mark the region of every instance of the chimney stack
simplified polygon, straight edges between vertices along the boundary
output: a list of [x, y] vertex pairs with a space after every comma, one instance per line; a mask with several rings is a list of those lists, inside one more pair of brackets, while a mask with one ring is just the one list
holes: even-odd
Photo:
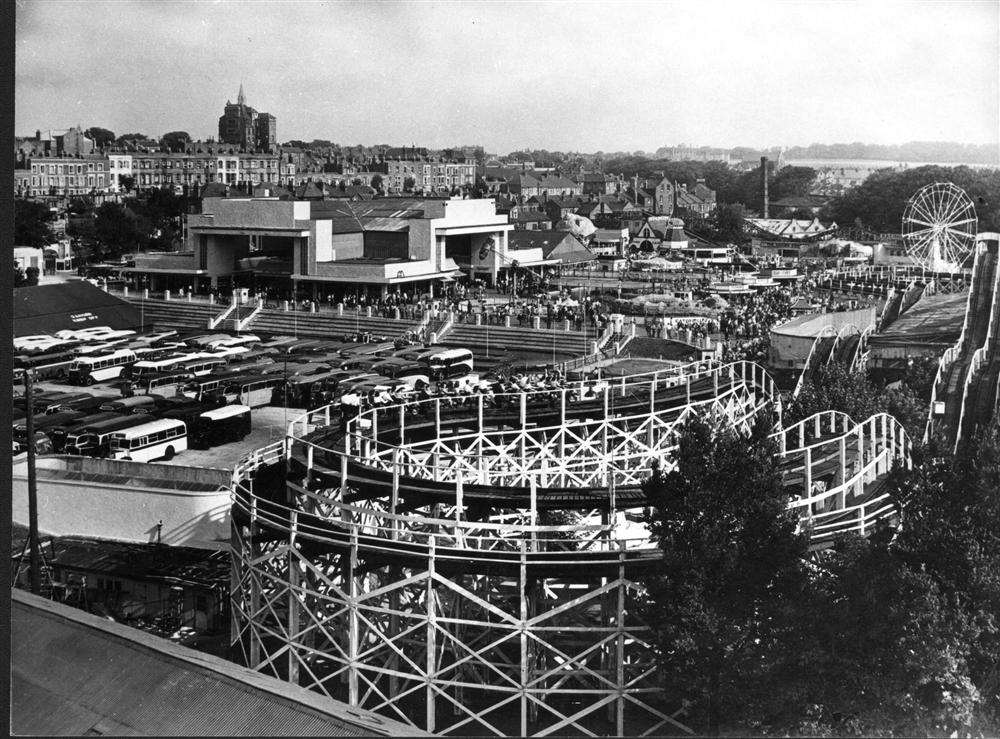
[[761, 172], [763, 196], [763, 218], [769, 218], [769, 196], [768, 189], [767, 166], [767, 156], [761, 156]]

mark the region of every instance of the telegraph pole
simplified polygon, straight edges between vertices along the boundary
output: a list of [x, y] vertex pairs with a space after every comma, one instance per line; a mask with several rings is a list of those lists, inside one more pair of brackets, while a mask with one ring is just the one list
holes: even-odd
[[25, 393], [27, 444], [28, 500], [29, 516], [29, 533], [30, 561], [29, 579], [31, 592], [37, 596], [40, 592], [40, 572], [38, 519], [34, 429], [32, 388], [33, 380], [33, 370], [25, 369], [24, 373]]

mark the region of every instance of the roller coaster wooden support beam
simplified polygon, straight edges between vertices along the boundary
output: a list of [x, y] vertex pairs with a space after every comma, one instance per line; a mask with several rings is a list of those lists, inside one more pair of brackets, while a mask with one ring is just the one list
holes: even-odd
[[[456, 428], [477, 427], [471, 432], [450, 432], [436, 402], [432, 429], [446, 436], [422, 442], [419, 422], [403, 435], [406, 414], [389, 409], [351, 422], [344, 441], [327, 450], [306, 434], [330, 417], [321, 408], [291, 426], [303, 435], [271, 451], [259, 450], [238, 465], [233, 484], [233, 638], [250, 666], [357, 705], [445, 734], [530, 734], [688, 731], [658, 702], [657, 661], [649, 629], [635, 618], [644, 569], [657, 561], [647, 542], [626, 541], [614, 527], [621, 489], [641, 482], [653, 458], [670, 465], [678, 426], [694, 413], [717, 413], [746, 429], [757, 412], [774, 402], [765, 372], [746, 365], [658, 374], [632, 394], [637, 401], [624, 412], [618, 383], [607, 385], [594, 406], [610, 411], [600, 419], [569, 416], [570, 398], [565, 390], [547, 402], [559, 404], [558, 427], [529, 424], [526, 408], [489, 427], [480, 399]], [[886, 473], [893, 462], [908, 461], [908, 441], [896, 420], [880, 415], [859, 423], [829, 411], [775, 433], [802, 520], [812, 520], [814, 540], [848, 530], [866, 531], [891, 508], [883, 496], [871, 496], [867, 483]], [[577, 506], [586, 512], [603, 493], [602, 525], [538, 526], [538, 516], [555, 480], [588, 493]], [[474, 485], [486, 485], [499, 493], [524, 482], [524, 505], [481, 521], [464, 516]], [[256, 495], [248, 482], [253, 470], [266, 459], [282, 459], [294, 445], [284, 503]], [[687, 405], [659, 407], [655, 388], [673, 385], [684, 400], [697, 376], [703, 389], [719, 383], [719, 395]], [[421, 501], [415, 491], [431, 480], [453, 497]], [[402, 418], [399, 430], [385, 421]]]

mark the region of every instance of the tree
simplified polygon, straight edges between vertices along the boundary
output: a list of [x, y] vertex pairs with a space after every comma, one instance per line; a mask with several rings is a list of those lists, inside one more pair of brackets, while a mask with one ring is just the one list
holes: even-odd
[[91, 215], [94, 210], [94, 202], [93, 197], [86, 195], [82, 196], [75, 196], [69, 199], [67, 206], [67, 210], [68, 214], [76, 216], [87, 215]]
[[911, 439], [921, 438], [927, 410], [926, 403], [914, 388], [904, 381], [895, 386], [880, 388], [863, 372], [850, 372], [843, 362], [833, 361], [817, 368], [813, 376], [806, 379], [799, 394], [789, 405], [784, 416], [785, 424], [791, 424], [823, 410], [835, 410], [845, 413], [857, 422], [863, 421], [875, 414], [884, 412], [894, 416], [904, 425]]
[[489, 197], [489, 190], [485, 179], [481, 176], [477, 176], [471, 192], [471, 197], [478, 199]]
[[363, 183], [361, 179], [362, 178], [356, 177], [352, 179], [351, 184], [356, 187], [360, 187]]
[[936, 182], [951, 182], [965, 190], [975, 205], [979, 231], [1000, 231], [1000, 169], [974, 169], [964, 166], [954, 167], [924, 166], [896, 171], [887, 169], [874, 172], [862, 183], [830, 201], [821, 212], [821, 220], [833, 220], [842, 225], [860, 222], [864, 227], [879, 232], [898, 232], [907, 202], [921, 187]]
[[383, 179], [380, 174], [376, 174], [372, 176], [370, 183], [371, 187], [376, 191], [381, 192], [383, 184]]
[[115, 142], [115, 134], [111, 131], [107, 129], [98, 127], [90, 127], [84, 132], [85, 136], [93, 140], [97, 148], [103, 148]]
[[101, 257], [116, 259], [123, 254], [137, 250], [147, 242], [138, 218], [134, 212], [118, 203], [106, 202], [95, 210], [94, 237], [99, 247]]
[[31, 266], [25, 269], [25, 286], [37, 286], [39, 282], [39, 267]]
[[43, 247], [53, 243], [54, 237], [50, 224], [54, 219], [54, 215], [46, 204], [22, 198], [16, 198], [14, 205], [14, 244], [19, 246]]
[[404, 192], [413, 192], [415, 185], [415, 180], [412, 176], [408, 176], [404, 178], [403, 184], [403, 188]]
[[1000, 537], [996, 528], [1000, 517], [1000, 429], [995, 421], [956, 458], [933, 448], [918, 451], [913, 469], [900, 471], [894, 485], [894, 494], [903, 503], [902, 528], [894, 544], [895, 551], [910, 569], [928, 573], [943, 595], [959, 611], [954, 620], [972, 627], [966, 657], [969, 678], [984, 700], [977, 710], [976, 721], [980, 735], [1000, 735], [1000, 619]]
[[132, 133], [126, 133], [121, 135], [117, 138], [117, 142], [148, 140], [150, 138], [146, 135], [138, 132], [134, 132]]
[[662, 660], [661, 674], [668, 696], [683, 699], [689, 707], [689, 720], [700, 721], [709, 734], [718, 734], [723, 716], [735, 722], [776, 709], [760, 707], [784, 702], [788, 696], [768, 689], [780, 675], [787, 640], [795, 633], [786, 605], [795, 603], [806, 582], [803, 560], [806, 552], [806, 537], [796, 533], [797, 521], [782, 486], [775, 445], [769, 437], [772, 419], [762, 413], [749, 434], [695, 417], [680, 430], [675, 469], [665, 474], [656, 471], [644, 487], [653, 509], [650, 521], [653, 540], [663, 551], [661, 564], [646, 582], [649, 600], [644, 614], [656, 637]]
[[982, 699], [969, 672], [970, 645], [975, 639], [975, 629], [961, 609], [956, 609], [931, 573], [908, 565], [892, 545], [888, 534], [864, 539], [856, 536], [843, 540], [817, 571], [807, 600], [799, 604], [798, 622], [803, 628], [798, 670], [798, 704], [785, 715], [800, 715], [782, 728], [793, 734], [893, 736], [967, 734]]
[[191, 136], [185, 131], [172, 131], [163, 135], [160, 140], [161, 147], [171, 152], [182, 152], [187, 144], [191, 142]]
[[810, 167], [794, 166], [786, 166], [779, 169], [769, 184], [769, 197], [773, 200], [779, 200], [787, 197], [808, 195], [812, 185], [816, 178], [816, 170]]
[[746, 215], [745, 208], [739, 204], [722, 204], [717, 206], [715, 214], [715, 231], [719, 240], [738, 244], [747, 241], [744, 229], [744, 222]]

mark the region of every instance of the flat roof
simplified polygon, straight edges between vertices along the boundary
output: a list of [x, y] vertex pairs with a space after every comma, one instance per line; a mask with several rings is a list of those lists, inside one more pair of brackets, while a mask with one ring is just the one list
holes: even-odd
[[12, 592], [11, 733], [20, 735], [277, 736], [430, 736], [426, 732], [345, 704], [209, 654], [198, 652], [133, 628], [16, 589]]

